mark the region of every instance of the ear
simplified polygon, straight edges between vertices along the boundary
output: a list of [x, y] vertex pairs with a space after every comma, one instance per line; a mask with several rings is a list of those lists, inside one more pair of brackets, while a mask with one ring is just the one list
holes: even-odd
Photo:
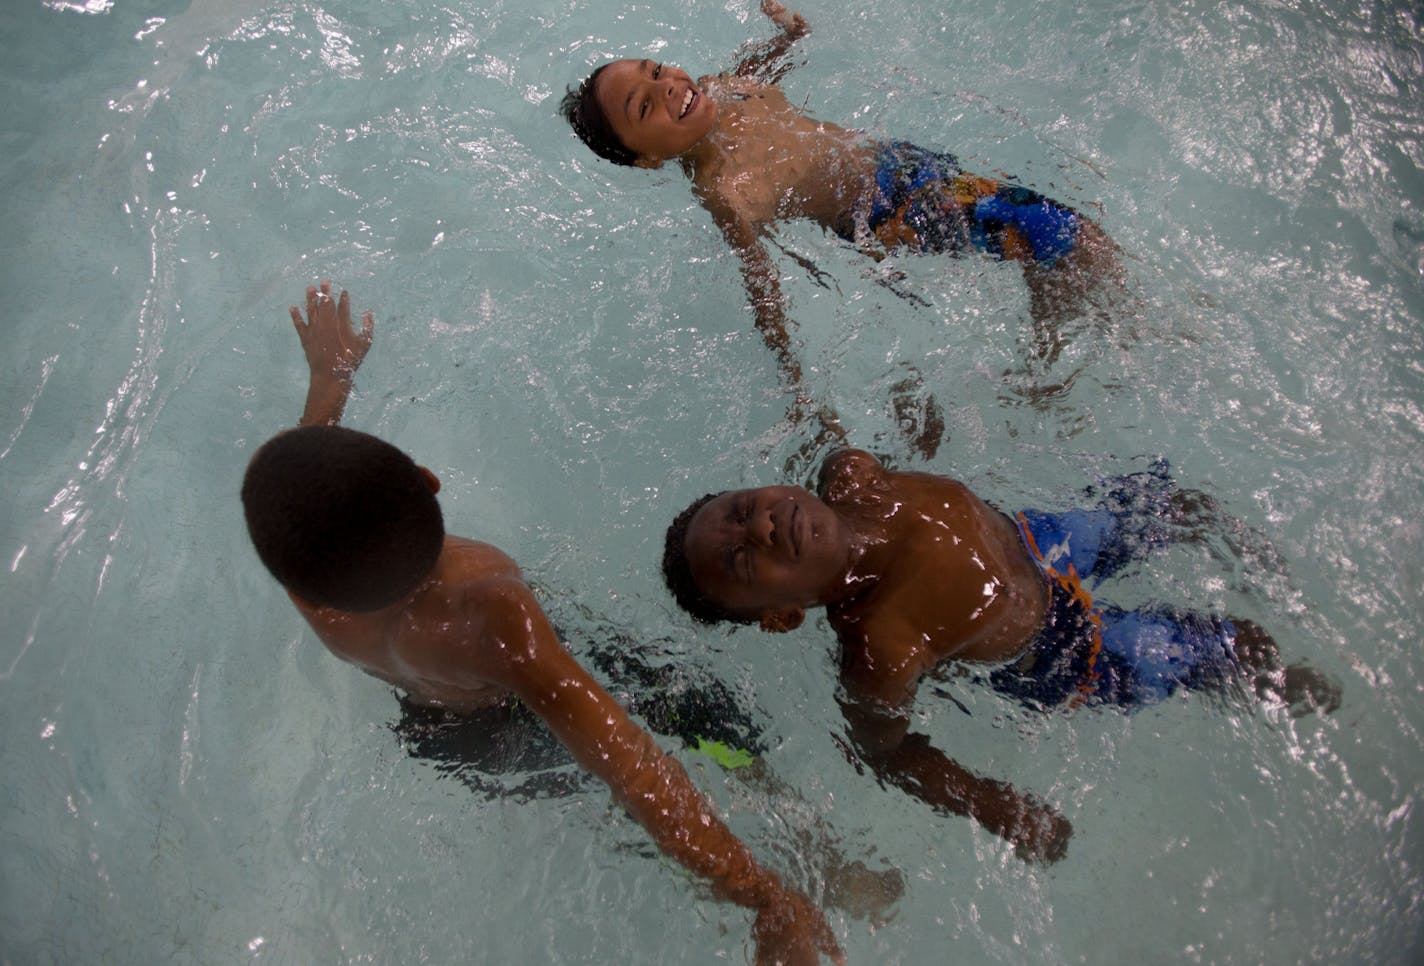
[[438, 477], [432, 471], [425, 467], [417, 465], [417, 469], [423, 474], [430, 489], [433, 494], [439, 494], [441, 487], [441, 483]]
[[803, 623], [806, 611], [801, 608], [790, 608], [785, 610], [764, 613], [760, 618], [760, 626], [763, 631], [775, 633], [785, 633], [796, 629]]

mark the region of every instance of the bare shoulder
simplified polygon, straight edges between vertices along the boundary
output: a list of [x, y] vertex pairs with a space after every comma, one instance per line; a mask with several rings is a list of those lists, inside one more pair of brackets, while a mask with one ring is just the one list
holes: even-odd
[[774, 191], [760, 171], [747, 167], [742, 156], [734, 152], [719, 150], [699, 160], [691, 174], [693, 193], [734, 248], [740, 250], [754, 247], [767, 226], [775, 220], [776, 210]]
[[745, 196], [747, 192], [739, 190], [739, 179], [723, 157], [699, 164], [693, 175], [693, 193], [734, 248], [745, 249], [756, 243], [763, 224], [761, 214]]
[[522, 580], [521, 568], [512, 557], [494, 545], [472, 539], [447, 535], [442, 554], [442, 564], [448, 563], [453, 566], [455, 572], [448, 575], [462, 582], [473, 581], [492, 576], [510, 576]]
[[517, 571], [513, 573], [491, 570], [482, 575], [462, 582], [455, 592], [459, 608], [469, 628], [482, 640], [489, 639], [511, 653], [525, 653], [537, 643], [545, 643], [544, 638], [557, 639], [552, 630], [546, 635], [542, 632], [551, 628], [532, 589]]
[[862, 600], [834, 616], [830, 622], [836, 628], [841, 647], [841, 678], [849, 696], [855, 700], [870, 701], [889, 707], [896, 707], [913, 698], [916, 683], [927, 665], [926, 651], [920, 642], [922, 636], [899, 614], [893, 600]]
[[784, 91], [779, 85], [752, 77], [725, 73], [702, 79], [706, 89], [718, 106], [720, 118], [719, 123], [750, 130], [766, 123], [795, 124], [795, 118], [805, 118], [804, 114], [790, 103]]
[[719, 95], [746, 96], [760, 97], [770, 95], [777, 96], [784, 100], [780, 87], [773, 83], [769, 83], [756, 77], [725, 72], [713, 75], [706, 75], [698, 79], [699, 85]]
[[822, 465], [818, 480], [818, 493], [828, 503], [846, 502], [880, 492], [887, 482], [887, 471], [877, 458], [865, 451], [856, 449], [840, 450], [826, 458]]
[[441, 660], [489, 669], [492, 662], [527, 659], [533, 652], [534, 639], [546, 632], [553, 637], [542, 609], [514, 559], [491, 544], [462, 538], [448, 538], [435, 574], [435, 581], [421, 597], [415, 617], [431, 652], [446, 651]]
[[537, 677], [550, 662], [557, 664], [567, 655], [533, 591], [517, 573], [491, 571], [449, 589], [449, 622], [442, 630], [449, 651], [447, 658], [451, 665], [460, 665], [474, 672], [482, 679], [521, 694], [532, 674]]

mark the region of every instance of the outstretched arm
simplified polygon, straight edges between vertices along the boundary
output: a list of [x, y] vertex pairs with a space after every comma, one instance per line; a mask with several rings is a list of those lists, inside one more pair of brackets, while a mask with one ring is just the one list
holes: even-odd
[[680, 764], [661, 749], [562, 646], [527, 586], [510, 577], [487, 582], [475, 609], [481, 628], [476, 655], [477, 675], [512, 690], [543, 719], [581, 765], [607, 783], [618, 802], [643, 826], [664, 853], [709, 882], [718, 896], [754, 911], [758, 963], [815, 964], [821, 952], [839, 962], [844, 959], [826, 922], [809, 900], [756, 861], [748, 848], [720, 821], [710, 803], [699, 793]]
[[1007, 783], [975, 774], [931, 745], [926, 735], [908, 732], [908, 714], [888, 708], [876, 695], [850, 690], [841, 702], [854, 750], [881, 781], [895, 786], [940, 812], [970, 817], [988, 830], [1014, 844], [1019, 855], [1026, 860], [1054, 862], [1064, 857], [1072, 829], [1066, 818], [1029, 795], [1022, 795]]
[[776, 80], [789, 69], [789, 65], [776, 67], [777, 62], [789, 51], [794, 42], [810, 33], [809, 25], [800, 14], [789, 10], [777, 0], [761, 0], [761, 9], [780, 29], [776, 36], [767, 41], [754, 45], [735, 67], [733, 73], [739, 76], [752, 76], [763, 75], [769, 80]]
[[754, 313], [755, 324], [768, 348], [775, 354], [783, 381], [795, 391], [795, 399], [788, 414], [794, 424], [813, 412], [821, 426], [817, 443], [832, 440], [845, 443], [846, 434], [835, 411], [829, 407], [818, 405], [809, 395], [802, 381], [802, 369], [787, 328], [784, 297], [781, 290], [778, 270], [754, 227], [739, 219], [723, 206], [708, 203], [714, 218], [738, 257], [745, 290]]
[[370, 311], [364, 312], [362, 328], [358, 333], [352, 329], [348, 292], [343, 289], [335, 301], [330, 297], [330, 280], [321, 280], [320, 287], [308, 286], [306, 294], [306, 321], [296, 306], [290, 307], [290, 313], [310, 369], [309, 389], [300, 425], [334, 425], [340, 421], [354, 376], [372, 343], [374, 320]]
[[798, 404], [803, 394], [801, 390], [802, 370], [787, 329], [785, 310], [785, 300], [780, 287], [778, 270], [761, 241], [745, 232], [727, 232], [739, 259], [745, 289], [754, 314], [755, 324], [766, 345], [775, 355], [783, 378], [787, 384], [798, 389]]

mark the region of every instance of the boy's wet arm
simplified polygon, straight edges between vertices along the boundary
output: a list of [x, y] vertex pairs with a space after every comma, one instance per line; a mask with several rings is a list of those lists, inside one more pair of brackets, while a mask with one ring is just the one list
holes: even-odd
[[[781, 28], [777, 35], [769, 40], [756, 44], [742, 58], [732, 72], [740, 77], [760, 74], [772, 67], [787, 54], [794, 42], [810, 33], [809, 23], [798, 13], [790, 10], [776, 0], [761, 0], [761, 11]], [[776, 78], [783, 74], [791, 65], [783, 65], [772, 73]]]
[[842, 631], [841, 706], [848, 728], [848, 735], [857, 751], [867, 759], [891, 753], [903, 742], [909, 728], [909, 712], [919, 674], [902, 665], [898, 671], [888, 666], [859, 635]]
[[806, 35], [810, 32], [810, 28], [806, 20], [798, 12], [790, 10], [778, 0], [761, 0], [760, 7], [762, 13], [774, 21], [786, 33], [798, 37]]
[[781, 290], [779, 272], [764, 246], [758, 241], [737, 249], [744, 285], [754, 313], [755, 324], [765, 343], [775, 354], [783, 377], [789, 385], [798, 386], [802, 380], [802, 369], [787, 328], [785, 298]]
[[850, 668], [843, 672], [844, 696], [841, 702], [853, 748], [881, 780], [896, 787], [941, 812], [971, 817], [986, 829], [1013, 843], [1021, 857], [1028, 860], [1055, 861], [1063, 856], [1072, 830], [1066, 818], [1030, 796], [1021, 795], [1010, 784], [978, 775], [930, 744], [928, 736], [909, 732], [909, 706], [912, 701], [904, 696], [919, 678], [919, 671], [909, 675], [863, 673], [858, 675]]
[[488, 633], [508, 639], [523, 636], [518, 647], [495, 647], [495, 652], [520, 655], [514, 661], [498, 658], [497, 681], [519, 696], [549, 727], [582, 766], [606, 783], [619, 804], [648, 832], [662, 852], [711, 883], [718, 896], [757, 911], [758, 962], [765, 951], [775, 956], [764, 961], [815, 962], [818, 949], [834, 958], [840, 955], [832, 934], [818, 910], [801, 894], [786, 886], [777, 874], [759, 864], [748, 848], [727, 828], [675, 758], [669, 756], [565, 649], [531, 595], [524, 601], [511, 594], [507, 599], [512, 606], [487, 626]]
[[310, 379], [307, 397], [300, 425], [335, 425], [340, 421], [356, 372], [373, 343], [374, 319], [371, 312], [364, 313], [360, 330], [352, 329], [349, 294], [343, 289], [335, 299], [330, 295], [330, 282], [324, 279], [319, 286], [308, 286], [306, 293], [306, 319], [295, 305], [288, 310], [309, 367]]
[[702, 199], [739, 260], [744, 287], [754, 314], [755, 324], [765, 343], [776, 355], [783, 379], [789, 386], [800, 387], [802, 372], [786, 325], [785, 302], [776, 265], [766, 250], [756, 223], [735, 208], [731, 202], [713, 189], [703, 193]]
[[768, 882], [746, 848], [725, 829], [675, 758], [671, 758], [567, 651], [550, 629], [547, 634], [537, 629], [529, 643], [529, 658], [504, 678], [507, 685], [542, 718], [580, 764], [607, 784], [616, 799], [649, 833], [663, 851], [714, 883], [725, 898], [750, 906], [761, 904]]

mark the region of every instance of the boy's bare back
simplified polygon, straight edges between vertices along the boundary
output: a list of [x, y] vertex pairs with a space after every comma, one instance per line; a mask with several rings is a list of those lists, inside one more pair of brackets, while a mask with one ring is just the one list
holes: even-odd
[[[331, 653], [406, 692], [411, 701], [463, 714], [500, 702], [510, 691], [493, 682], [509, 674], [505, 666], [531, 650], [526, 642], [498, 638], [501, 625], [530, 617], [537, 608], [514, 560], [492, 545], [447, 535], [439, 562], [428, 580], [401, 611], [366, 614], [315, 606], [293, 595], [291, 599]], [[468, 669], [477, 664], [487, 677], [474, 677]]]
[[331, 652], [407, 692], [415, 701], [467, 713], [513, 695], [538, 716], [581, 766], [599, 778], [666, 855], [709, 882], [718, 896], [753, 910], [757, 962], [816, 963], [821, 953], [840, 963], [844, 957], [820, 911], [753, 856], [720, 820], [686, 774], [565, 649], [512, 558], [492, 545], [445, 534], [438, 508], [412, 522], [400, 511], [423, 502], [433, 505], [440, 481], [380, 439], [338, 427], [357, 369], [370, 347], [375, 320], [368, 311], [359, 330], [352, 329], [348, 293], [332, 299], [329, 281], [307, 289], [306, 315], [294, 306], [290, 313], [312, 375], [299, 429], [279, 434], [257, 450], [243, 483], [244, 511], [259, 554]]

